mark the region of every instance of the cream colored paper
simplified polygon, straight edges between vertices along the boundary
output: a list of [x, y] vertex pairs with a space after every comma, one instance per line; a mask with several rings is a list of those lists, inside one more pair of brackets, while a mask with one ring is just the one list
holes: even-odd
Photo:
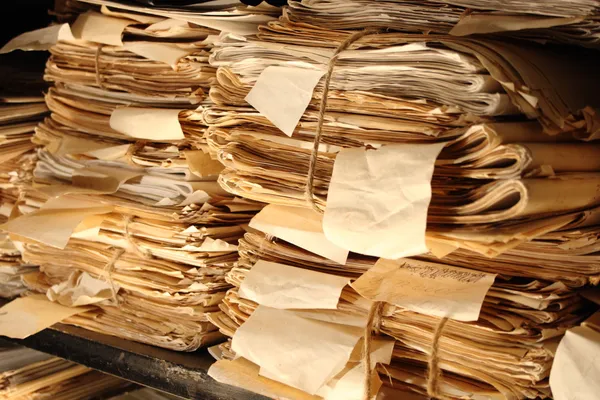
[[561, 341], [555, 356], [550, 375], [550, 386], [555, 400], [572, 400], [595, 399], [600, 391], [600, 339], [600, 332], [581, 325], [567, 331]]
[[162, 62], [170, 66], [175, 69], [180, 59], [193, 52], [193, 50], [186, 50], [181, 48], [174, 44], [164, 43], [142, 42], [127, 42], [123, 44], [123, 48], [133, 53], [154, 61]]
[[526, 29], [543, 29], [552, 27], [572, 24], [583, 21], [584, 17], [572, 17], [568, 18], [550, 17], [544, 17], [528, 15], [511, 15], [477, 14], [473, 13], [462, 17], [450, 31], [450, 35], [459, 36], [463, 36], [475, 34], [482, 34], [500, 32], [516, 31]]
[[247, 95], [245, 100], [288, 136], [292, 136], [295, 128], [311, 100], [314, 89], [323, 75], [325, 71], [289, 67], [269, 66], [263, 70], [251, 91]]
[[135, 23], [135, 21], [107, 16], [93, 11], [89, 11], [79, 16], [72, 26], [72, 33], [75, 38], [108, 45], [119, 46], [123, 46], [122, 38], [123, 32], [127, 26]]
[[496, 275], [492, 274], [439, 264], [408, 259], [404, 260], [394, 260], [380, 259], [374, 266], [350, 285], [360, 294], [373, 301], [384, 301], [419, 313], [463, 321], [476, 321], [479, 317], [480, 310], [487, 292], [493, 283]]
[[71, 30], [67, 23], [59, 25], [52, 25], [48, 27], [24, 33], [12, 39], [0, 49], [0, 54], [8, 53], [17, 50], [29, 51], [34, 50], [48, 50], [51, 46], [55, 44], [60, 40], [74, 40]]
[[341, 264], [345, 264], [348, 256], [348, 251], [327, 239], [323, 231], [322, 222], [323, 216], [311, 209], [305, 208], [291, 207], [271, 204], [262, 209], [250, 222], [250, 227], [284, 240], [311, 252]]
[[[363, 400], [365, 397], [365, 376], [364, 365], [361, 363], [355, 363], [353, 364], [348, 364], [342, 373], [341, 373], [333, 380], [323, 387], [319, 394], [326, 400]], [[373, 393], [371, 399], [376, 399], [379, 391], [382, 385], [382, 382], [377, 372], [373, 370], [371, 380], [371, 393]]]
[[68, 197], [60, 197], [51, 199], [47, 202], [37, 211], [17, 217], [0, 226], [5, 231], [55, 247], [63, 249], [67, 244], [72, 234], [79, 224], [89, 216], [110, 213], [114, 207], [103, 205], [97, 202], [70, 198]]
[[180, 110], [151, 108], [124, 107], [115, 109], [111, 115], [110, 120], [110, 127], [119, 132], [134, 138], [151, 140], [156, 141], [168, 141], [184, 139], [183, 131], [179, 122], [179, 116]]
[[74, 308], [66, 307], [50, 301], [43, 295], [33, 295], [26, 297], [18, 298], [0, 308], [0, 335], [18, 339], [24, 339], [65, 319], [76, 314], [90, 310], [85, 307]]
[[343, 370], [356, 344], [363, 333], [362, 329], [302, 318], [288, 311], [271, 308], [260, 305], [243, 325], [235, 333], [232, 343], [232, 351], [260, 366], [260, 375], [305, 391], [310, 394], [314, 394], [333, 377]]
[[155, 24], [160, 22], [165, 21], [165, 18], [144, 14], [136, 13], [131, 13], [120, 11], [114, 11], [109, 9], [106, 5], [101, 5], [101, 14], [111, 17], [129, 19], [138, 22], [142, 24]]
[[431, 182], [435, 161], [444, 144], [401, 144], [384, 146], [376, 150], [367, 150], [363, 148], [344, 149], [338, 153], [334, 165], [323, 221], [323, 229], [328, 240], [339, 246], [357, 253], [393, 259], [426, 253], [425, 233], [427, 221], [427, 212], [431, 197]]
[[120, 288], [116, 282], [113, 286], [109, 281], [92, 277], [86, 272], [77, 271], [72, 273], [68, 280], [52, 286], [47, 292], [48, 299], [68, 307], [76, 307], [98, 303], [112, 298], [114, 292], [118, 292]]
[[265, 306], [281, 309], [336, 309], [343, 288], [349, 283], [349, 279], [333, 275], [276, 263], [259, 260], [246, 275], [238, 292], [240, 297], [248, 299]]

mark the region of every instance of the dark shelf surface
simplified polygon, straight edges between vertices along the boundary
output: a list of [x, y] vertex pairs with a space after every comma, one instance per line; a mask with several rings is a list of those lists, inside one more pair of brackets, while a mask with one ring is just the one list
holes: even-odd
[[188, 399], [215, 400], [266, 400], [266, 397], [234, 387], [216, 382], [206, 374], [214, 360], [205, 348], [193, 353], [181, 353], [138, 343], [85, 330], [76, 327], [59, 324], [22, 340], [9, 339], [1, 336], [0, 341], [15, 343], [81, 364], [102, 372], [128, 380], [135, 383]]

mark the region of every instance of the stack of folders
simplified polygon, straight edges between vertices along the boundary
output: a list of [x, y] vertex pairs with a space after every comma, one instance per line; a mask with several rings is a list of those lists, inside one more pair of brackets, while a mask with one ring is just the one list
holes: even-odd
[[[6, 222], [13, 212], [23, 186], [31, 182], [33, 169], [36, 161], [35, 144], [31, 141], [37, 124], [48, 114], [42, 92], [45, 86], [42, 76], [46, 56], [42, 54], [20, 52], [0, 55], [0, 222]], [[21, 259], [19, 251], [5, 233], [0, 233], [0, 297], [13, 297], [26, 290], [19, 277], [24, 273], [31, 272], [34, 268], [25, 264]]]
[[69, 315], [64, 307], [76, 308], [64, 322], [104, 333], [180, 351], [191, 351], [222, 338], [216, 327], [208, 322], [207, 313], [216, 311], [229, 286], [224, 277], [237, 261], [237, 242], [244, 232], [243, 227], [262, 205], [230, 195], [216, 183], [222, 164], [211, 158], [200, 118], [210, 87], [215, 79], [215, 68], [208, 64], [209, 53], [221, 23], [225, 26], [240, 24], [239, 36], [257, 31], [258, 23], [272, 20], [278, 8], [234, 6], [227, 2], [206, 2], [206, 9], [168, 9], [106, 1], [91, 1], [72, 24], [55, 25], [14, 39], [4, 48], [49, 48], [50, 55], [43, 78], [52, 84], [44, 99], [51, 113], [36, 129], [33, 142], [39, 146], [32, 186], [25, 190], [10, 220], [1, 227], [22, 242], [24, 260], [41, 267], [39, 271], [22, 276], [29, 290], [45, 295], [63, 317]]
[[[210, 319], [232, 340], [220, 346], [221, 359], [209, 373], [218, 380], [270, 395], [290, 398], [365, 399], [392, 388], [434, 398], [518, 399], [551, 397], [549, 378], [556, 348], [565, 332], [590, 316], [597, 306], [582, 296], [588, 286], [599, 284], [600, 270], [596, 254], [600, 229], [598, 117], [598, 54], [595, 49], [597, 2], [540, 2], [530, 6], [519, 2], [442, 2], [305, 0], [289, 3], [280, 20], [261, 25], [256, 39], [222, 34], [209, 59], [218, 70], [209, 94], [215, 105], [202, 111], [210, 149], [225, 166], [218, 183], [231, 194], [270, 204], [249, 222], [250, 231], [239, 241], [240, 264], [226, 275], [233, 287]], [[482, 31], [484, 24], [497, 30]], [[475, 37], [469, 33], [494, 33]], [[328, 69], [333, 71], [326, 87]]]
[[13, 400], [39, 400], [43, 399], [70, 400], [80, 400], [104, 398], [130, 389], [134, 386], [129, 382], [104, 374], [59, 358], [54, 357], [26, 348], [0, 348], [0, 399]]

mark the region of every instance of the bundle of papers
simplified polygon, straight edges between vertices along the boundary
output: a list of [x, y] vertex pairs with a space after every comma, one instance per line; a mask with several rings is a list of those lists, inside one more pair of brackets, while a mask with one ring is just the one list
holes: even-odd
[[[594, 307], [562, 283], [499, 275], [485, 296], [477, 321], [449, 320], [439, 344], [441, 358], [440, 367], [443, 369], [442, 394], [450, 397], [481, 396], [482, 398], [506, 398], [506, 399], [546, 397], [550, 394], [547, 379], [552, 364], [553, 350], [567, 328], [581, 322]], [[269, 239], [260, 233], [248, 233], [240, 240], [240, 262], [227, 276], [228, 281], [237, 287], [228, 291], [220, 312], [209, 316], [222, 332], [236, 340], [237, 332], [257, 309], [257, 299], [263, 308], [265, 302], [271, 307], [288, 308], [284, 305], [311, 293], [308, 284], [289, 271], [327, 271], [328, 276], [345, 276], [341, 283], [360, 277], [360, 271], [371, 268], [371, 273], [378, 268], [375, 259], [351, 254], [347, 268], [278, 239]], [[380, 331], [396, 339], [391, 364], [379, 371], [393, 378], [393, 384], [426, 396], [427, 380], [423, 378], [432, 340], [433, 331], [440, 318], [428, 314], [431, 311], [423, 308], [423, 314], [390, 304], [384, 308]], [[364, 326], [369, 303], [351, 288], [345, 287], [334, 310], [309, 310], [311, 307], [299, 307], [298, 304], [290, 308], [310, 308], [292, 311], [297, 317]], [[428, 268], [443, 270], [448, 267], [444, 262], [423, 262], [415, 259], [399, 259], [397, 262], [403, 269]], [[232, 359], [231, 342], [221, 346], [225, 359]], [[277, 286], [279, 279], [287, 279], [288, 284]], [[259, 346], [244, 350], [259, 353]], [[358, 280], [351, 285], [359, 291]], [[460, 312], [467, 312], [463, 303]], [[428, 299], [435, 304], [436, 296]], [[314, 303], [324, 299], [313, 299]]]
[[2, 362], [0, 366], [0, 399], [30, 399], [34, 400], [49, 398], [60, 400], [79, 400], [99, 398], [112, 395], [116, 392], [124, 391], [133, 386], [131, 383], [58, 358], [25, 348], [2, 348], [0, 352]]
[[296, 2], [291, 2], [289, 8], [290, 21], [307, 23], [329, 29], [350, 29], [368, 27], [384, 28], [410, 32], [441, 33], [461, 36], [475, 34], [498, 33], [543, 42], [553, 42], [597, 47], [600, 41], [600, 26], [598, 22], [600, 7], [596, 1], [588, 0], [564, 2], [551, 0], [531, 2], [494, 0], [484, 1], [439, 0], [415, 2], [406, 0], [402, 1], [383, 1], [304, 0]]

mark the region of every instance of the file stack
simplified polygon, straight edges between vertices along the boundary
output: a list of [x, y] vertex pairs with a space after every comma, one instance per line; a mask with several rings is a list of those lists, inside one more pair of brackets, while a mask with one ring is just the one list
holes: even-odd
[[63, 322], [103, 333], [181, 351], [191, 351], [222, 338], [205, 314], [215, 311], [229, 286], [224, 275], [237, 262], [237, 243], [247, 222], [262, 205], [232, 197], [215, 182], [222, 165], [210, 157], [198, 111], [203, 107], [216, 70], [207, 63], [213, 39], [218, 32], [210, 23], [229, 17], [242, 20], [246, 32], [258, 22], [271, 20], [272, 8], [258, 8], [256, 14], [245, 7], [217, 6], [207, 11], [176, 9], [166, 11], [101, 0], [70, 25], [55, 25], [42, 31], [46, 33], [13, 40], [22, 47], [44, 44], [49, 36], [58, 39], [51, 47], [44, 78], [53, 84], [45, 98], [51, 113], [37, 128], [33, 141], [41, 146], [34, 174], [35, 189], [27, 190], [19, 207], [20, 215], [1, 227], [24, 242], [24, 260], [40, 266], [40, 272], [24, 275], [23, 280], [31, 291], [45, 293], [50, 300], [67, 307], [90, 306]]
[[[596, 307], [580, 295], [582, 287], [598, 284], [599, 271], [595, 262], [598, 206], [597, 121], [597, 53], [580, 47], [555, 47], [539, 44], [539, 38], [593, 46], [595, 6], [582, 13], [576, 7], [555, 15], [549, 6], [542, 12], [509, 7], [509, 1], [483, 8], [504, 24], [510, 18], [536, 24], [534, 29], [517, 33], [536, 40], [520, 41], [502, 36], [460, 36], [450, 30], [470, 12], [464, 7], [431, 2], [354, 2], [305, 0], [290, 3], [280, 20], [260, 26], [258, 39], [221, 35], [209, 60], [218, 70], [210, 95], [215, 105], [203, 111], [209, 147], [225, 166], [218, 179], [222, 187], [239, 196], [270, 204], [254, 218], [239, 245], [240, 263], [226, 278], [234, 285], [211, 320], [233, 341], [220, 347], [225, 359], [212, 367], [212, 377], [269, 395], [293, 398], [371, 398], [380, 384], [435, 398], [533, 399], [551, 396], [548, 379], [556, 346], [567, 329], [580, 324]], [[591, 28], [589, 35], [559, 36], [581, 22]], [[578, 19], [546, 27], [536, 15]], [[368, 372], [378, 362], [381, 381]], [[394, 338], [392, 352], [383, 338]], [[327, 303], [325, 293], [337, 295]]]

